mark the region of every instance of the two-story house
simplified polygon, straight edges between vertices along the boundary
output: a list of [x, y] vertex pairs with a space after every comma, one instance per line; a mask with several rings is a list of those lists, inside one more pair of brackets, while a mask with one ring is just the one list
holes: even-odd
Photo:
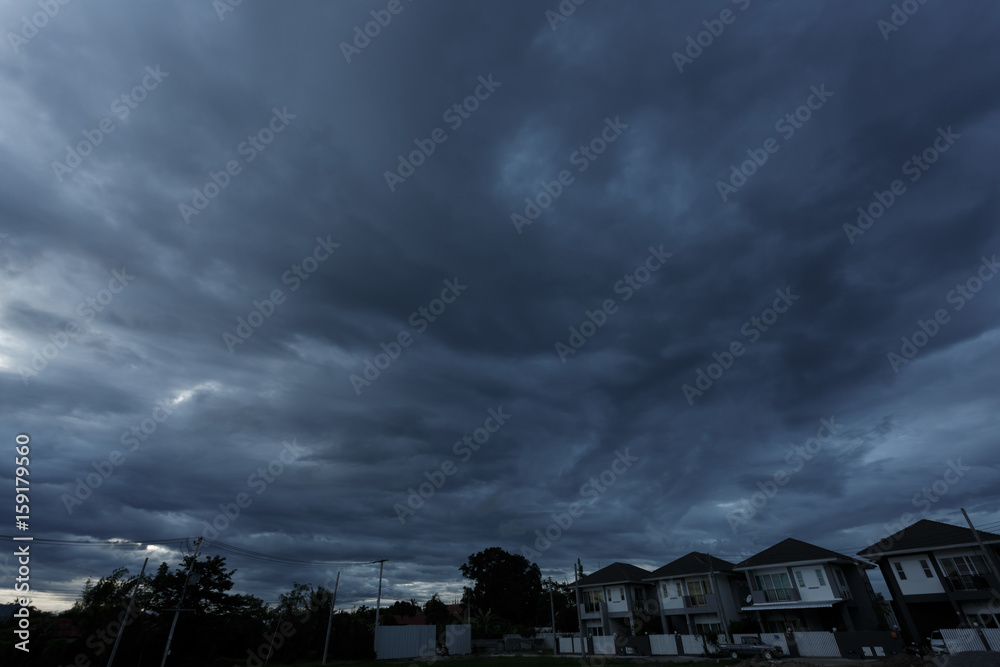
[[792, 538], [789, 538], [737, 564], [733, 570], [744, 573], [751, 592], [741, 610], [757, 620], [765, 632], [783, 633], [788, 629], [804, 631], [829, 631], [834, 628], [851, 631], [873, 630], [878, 623], [874, 608], [875, 596], [866, 571], [875, 567], [870, 563]]
[[646, 580], [654, 585], [658, 597], [661, 622], [664, 633], [697, 634], [704, 632], [726, 635], [729, 623], [740, 619], [740, 603], [750, 591], [741, 572], [736, 574], [732, 563], [698, 552], [691, 552], [652, 572]]
[[1000, 590], [1000, 582], [992, 569], [1000, 567], [1000, 534], [977, 531], [986, 548], [986, 553], [980, 548], [971, 529], [923, 519], [863, 550], [858, 554], [876, 563], [882, 572], [899, 613], [903, 626], [911, 641], [922, 642], [933, 630], [978, 624], [984, 627], [999, 627], [1000, 599], [996, 591]]
[[616, 562], [582, 578], [577, 583], [577, 606], [585, 635], [600, 636], [610, 636], [621, 630], [629, 630], [637, 624], [638, 612], [647, 598], [653, 594], [651, 585], [645, 580], [651, 573], [645, 569], [625, 563]]

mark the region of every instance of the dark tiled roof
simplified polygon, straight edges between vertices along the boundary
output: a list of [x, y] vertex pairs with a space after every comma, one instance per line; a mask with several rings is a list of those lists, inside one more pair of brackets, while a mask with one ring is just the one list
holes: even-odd
[[615, 562], [589, 575], [585, 576], [578, 581], [580, 586], [592, 586], [624, 583], [629, 582], [641, 583], [651, 574], [648, 570], [625, 563]]
[[655, 570], [646, 580], [651, 580], [707, 573], [714, 571], [718, 573], [732, 573], [734, 564], [700, 552], [691, 552]]
[[[923, 519], [862, 550], [858, 555], [877, 557], [882, 554], [923, 549], [927, 549], [972, 544], [977, 543], [971, 530], [967, 528], [925, 519]], [[1000, 535], [983, 531], [977, 531], [985, 543], [1000, 543]]]
[[811, 561], [836, 561], [852, 563], [863, 563], [866, 567], [874, 568], [870, 564], [830, 550], [792, 538], [787, 539], [764, 550], [737, 564], [734, 568], [743, 569], [794, 562]]

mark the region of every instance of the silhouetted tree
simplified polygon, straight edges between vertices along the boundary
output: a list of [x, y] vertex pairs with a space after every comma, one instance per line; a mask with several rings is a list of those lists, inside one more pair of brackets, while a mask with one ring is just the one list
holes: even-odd
[[498, 547], [493, 547], [469, 556], [468, 562], [460, 567], [463, 576], [476, 582], [471, 592], [473, 605], [477, 610], [491, 611], [500, 618], [518, 626], [533, 627], [539, 596], [542, 590], [540, 568], [523, 556], [509, 553]]

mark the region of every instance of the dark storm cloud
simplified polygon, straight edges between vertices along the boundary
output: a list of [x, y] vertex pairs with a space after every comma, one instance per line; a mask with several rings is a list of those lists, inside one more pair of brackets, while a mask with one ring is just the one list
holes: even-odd
[[[990, 26], [996, 9], [925, 5], [886, 40], [879, 27], [892, 5], [824, 3], [784, 6], [740, 2], [582, 5], [563, 21], [546, 14], [557, 3], [410, 3], [362, 47], [345, 48], [384, 5], [355, 2], [290, 8], [245, 4], [219, 17], [212, 5], [66, 5], [25, 43], [8, 42], [0, 67], [6, 112], [0, 121], [3, 296], [0, 353], [7, 433], [31, 432], [34, 533], [67, 540], [214, 538], [203, 550], [226, 555], [244, 588], [272, 601], [295, 580], [328, 585], [340, 562], [348, 601], [375, 595], [377, 558], [387, 558], [387, 597], [459, 596], [459, 564], [484, 547], [532, 548], [545, 572], [564, 577], [570, 563], [622, 560], [655, 568], [695, 548], [737, 561], [790, 535], [850, 553], [879, 539], [906, 511], [953, 521], [961, 505], [985, 524], [995, 520], [997, 298], [1000, 282], [984, 278], [998, 250], [995, 156], [998, 91], [985, 84], [999, 62]], [[50, 545], [37, 577], [65, 596], [121, 563], [138, 572], [140, 551]], [[942, 308], [948, 317], [906, 363], [891, 363], [893, 354]], [[736, 528], [730, 517], [780, 470], [789, 480]], [[958, 458], [971, 470], [929, 507], [920, 496]], [[843, 425], [807, 460], [788, 456], [815, 436], [823, 418]], [[535, 540], [577, 501], [584, 511], [541, 550]], [[226, 544], [324, 565], [290, 566], [227, 551]], [[19, 34], [34, 5], [6, 8], [4, 30]], [[178, 561], [181, 542], [145, 550], [154, 560]], [[704, 35], [725, 10], [734, 18], [711, 41]], [[108, 292], [115, 270], [136, 276], [120, 291]], [[877, 215], [857, 229], [860, 207]]]

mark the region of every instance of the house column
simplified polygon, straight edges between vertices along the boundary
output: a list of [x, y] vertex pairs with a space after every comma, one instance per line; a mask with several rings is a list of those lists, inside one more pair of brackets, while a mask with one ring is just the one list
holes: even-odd
[[628, 610], [629, 628], [631, 632], [634, 632], [635, 622], [634, 612], [635, 600], [634, 601], [632, 586], [626, 584], [624, 585], [625, 593], [625, 598]]
[[659, 612], [663, 634], [668, 634], [668, 629], [667, 620], [665, 612], [665, 604], [662, 600], [663, 591], [662, 590], [662, 582], [655, 588], [656, 598], [658, 601]]
[[838, 603], [839, 608], [840, 606], [841, 613], [845, 623], [845, 629], [848, 631], [855, 631], [855, 627], [849, 613], [846, 602]]
[[886, 559], [879, 563], [880, 569], [886, 582], [892, 597], [897, 603], [897, 607], [903, 619], [903, 623], [907, 634], [911, 642], [922, 643], [922, 639], [909, 610], [908, 606], [902, 593], [895, 575], [891, 570], [888, 560]]
[[960, 621], [968, 627], [972, 627], [969, 619], [965, 616], [964, 612], [955, 599], [951, 584], [944, 575], [933, 553], [929, 552], [926, 555], [928, 556], [936, 574], [944, 589], [947, 597]]

